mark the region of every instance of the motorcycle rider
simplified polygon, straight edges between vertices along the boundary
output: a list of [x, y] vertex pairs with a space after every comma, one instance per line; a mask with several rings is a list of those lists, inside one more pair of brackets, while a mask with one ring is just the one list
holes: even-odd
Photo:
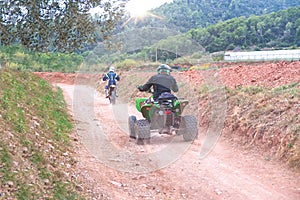
[[[116, 81], [120, 81], [120, 76], [115, 72], [115, 68], [112, 66], [111, 66], [108, 73], [104, 74], [102, 79], [103, 81], [107, 81], [107, 85], [105, 86], [105, 90], [106, 98], [110, 97], [109, 96], [109, 89], [110, 85], [116, 85]], [[116, 97], [117, 95], [117, 88], [116, 90]]]
[[178, 90], [178, 86], [176, 81], [174, 77], [170, 75], [170, 72], [173, 70], [166, 64], [161, 64], [157, 69], [158, 74], [152, 76], [144, 85], [138, 86], [138, 90], [141, 91], [149, 91], [152, 86], [154, 91], [153, 95], [153, 99], [156, 100], [157, 100], [160, 95], [165, 92], [167, 92], [171, 93], [171, 90], [175, 92], [179, 91]]

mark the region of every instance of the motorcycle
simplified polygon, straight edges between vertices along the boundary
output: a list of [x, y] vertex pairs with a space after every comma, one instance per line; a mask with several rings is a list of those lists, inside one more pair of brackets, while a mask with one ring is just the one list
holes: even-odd
[[183, 99], [179, 100], [177, 97], [170, 93], [167, 92], [162, 94], [155, 102], [152, 97], [148, 98], [137, 98], [135, 102], [136, 104], [136, 109], [141, 112], [144, 119], [138, 119], [133, 115], [129, 116], [128, 121], [130, 138], [136, 139], [136, 144], [144, 144], [144, 142], [150, 143], [151, 131], [154, 130], [158, 131], [161, 134], [167, 134], [171, 135], [174, 133], [177, 135], [182, 135], [185, 142], [186, 141], [193, 141], [196, 137], [198, 133], [198, 125], [196, 116], [190, 115], [182, 116], [184, 108], [188, 105], [189, 101]]
[[114, 105], [116, 103], [117, 93], [116, 95], [117, 90], [117, 86], [115, 85], [110, 85], [108, 89], [108, 98], [110, 102], [110, 103]]

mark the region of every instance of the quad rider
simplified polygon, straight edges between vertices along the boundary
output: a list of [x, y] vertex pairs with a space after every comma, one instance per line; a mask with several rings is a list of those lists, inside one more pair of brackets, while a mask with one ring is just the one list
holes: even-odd
[[[105, 86], [105, 90], [106, 98], [110, 97], [109, 96], [109, 87], [112, 85], [116, 85], [116, 81], [120, 81], [120, 76], [116, 74], [115, 69], [114, 67], [110, 67], [108, 73], [104, 74], [102, 79], [103, 81], [107, 81], [107, 85]], [[117, 95], [117, 89], [116, 91], [116, 97]]]
[[[138, 90], [141, 91], [149, 91], [152, 86], [153, 88], [153, 101], [159, 101], [160, 98], [165, 98], [165, 97], [169, 98], [169, 97], [178, 99], [172, 94], [171, 95], [171, 91], [177, 92], [178, 90], [178, 86], [176, 81], [174, 77], [170, 75], [171, 69], [168, 65], [164, 64], [161, 64], [157, 69], [158, 74], [152, 76], [144, 85], [138, 86]], [[169, 126], [165, 126], [158, 132], [162, 133], [169, 134], [173, 131], [171, 131]], [[147, 102], [152, 101], [151, 97]]]
[[153, 88], [153, 97], [154, 101], [158, 99], [161, 94], [166, 92], [171, 93], [171, 91], [177, 92], [178, 90], [178, 86], [176, 81], [174, 77], [170, 75], [170, 73], [172, 70], [169, 66], [165, 64], [161, 64], [157, 69], [158, 74], [152, 76], [144, 85], [138, 86], [138, 90], [141, 91], [149, 91], [152, 86]]

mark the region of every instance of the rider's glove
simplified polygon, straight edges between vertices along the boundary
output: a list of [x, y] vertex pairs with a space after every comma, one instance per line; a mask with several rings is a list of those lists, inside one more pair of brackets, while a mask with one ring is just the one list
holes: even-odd
[[137, 87], [139, 91], [144, 91], [143, 88], [143, 86], [139, 86]]

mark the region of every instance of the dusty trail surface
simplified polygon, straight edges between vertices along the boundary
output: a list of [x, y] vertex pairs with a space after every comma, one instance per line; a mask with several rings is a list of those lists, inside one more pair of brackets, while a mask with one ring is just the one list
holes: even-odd
[[[186, 142], [179, 136], [162, 136], [155, 133], [149, 145], [141, 146], [136, 145], [134, 141], [128, 137], [127, 119], [129, 115], [134, 114], [140, 117], [133, 107], [121, 102], [114, 106], [110, 105], [107, 99], [97, 92], [93, 87], [81, 84], [77, 85], [68, 81], [56, 81], [55, 85], [59, 86], [63, 91], [71, 112], [77, 125], [78, 143], [76, 154], [78, 165], [76, 170], [84, 183], [81, 187], [91, 193], [95, 199], [185, 199], [196, 200], [200, 199], [227, 200], [264, 200], [268, 199], [277, 200], [291, 200], [300, 199], [300, 174], [275, 161], [266, 160], [261, 153], [253, 150], [242, 150], [221, 137], [212, 152], [203, 159], [200, 159], [199, 152], [204, 140], [204, 133], [199, 133], [199, 137], [191, 144]], [[246, 83], [257, 83], [261, 80], [257, 77], [256, 79], [242, 80]], [[272, 81], [276, 82], [286, 76], [282, 72]], [[244, 68], [237, 66], [229, 70], [240, 71]], [[299, 67], [295, 73], [299, 78]], [[236, 83], [231, 85], [234, 87], [240, 84]], [[192, 79], [196, 74], [191, 74]], [[222, 73], [226, 73], [225, 69]]]
[[[128, 133], [124, 132], [123, 128], [119, 127], [114, 116], [114, 110], [107, 100], [95, 92], [94, 102], [90, 102], [91, 98], [76, 98], [78, 102], [74, 103], [74, 86], [59, 84], [68, 97], [68, 104], [76, 104], [74, 117], [77, 122], [77, 128], [82, 146], [77, 149], [79, 173], [83, 174], [90, 183], [84, 187], [93, 186], [96, 200], [101, 195], [108, 199], [215, 199], [272, 199], [276, 200], [291, 199], [300, 199], [300, 183], [299, 174], [295, 174], [277, 163], [264, 160], [260, 155], [256, 155], [250, 152], [243, 152], [220, 140], [212, 152], [204, 159], [199, 159], [199, 154], [202, 138], [200, 137], [184, 151], [176, 152], [171, 163], [153, 163], [150, 154], [169, 145], [170, 138], [158, 137], [153, 139], [150, 145], [142, 146], [137, 146], [134, 141], [128, 138]], [[172, 148], [177, 148], [184, 141], [180, 138], [178, 143], [172, 144]], [[77, 86], [85, 90], [92, 89], [85, 86]]]

